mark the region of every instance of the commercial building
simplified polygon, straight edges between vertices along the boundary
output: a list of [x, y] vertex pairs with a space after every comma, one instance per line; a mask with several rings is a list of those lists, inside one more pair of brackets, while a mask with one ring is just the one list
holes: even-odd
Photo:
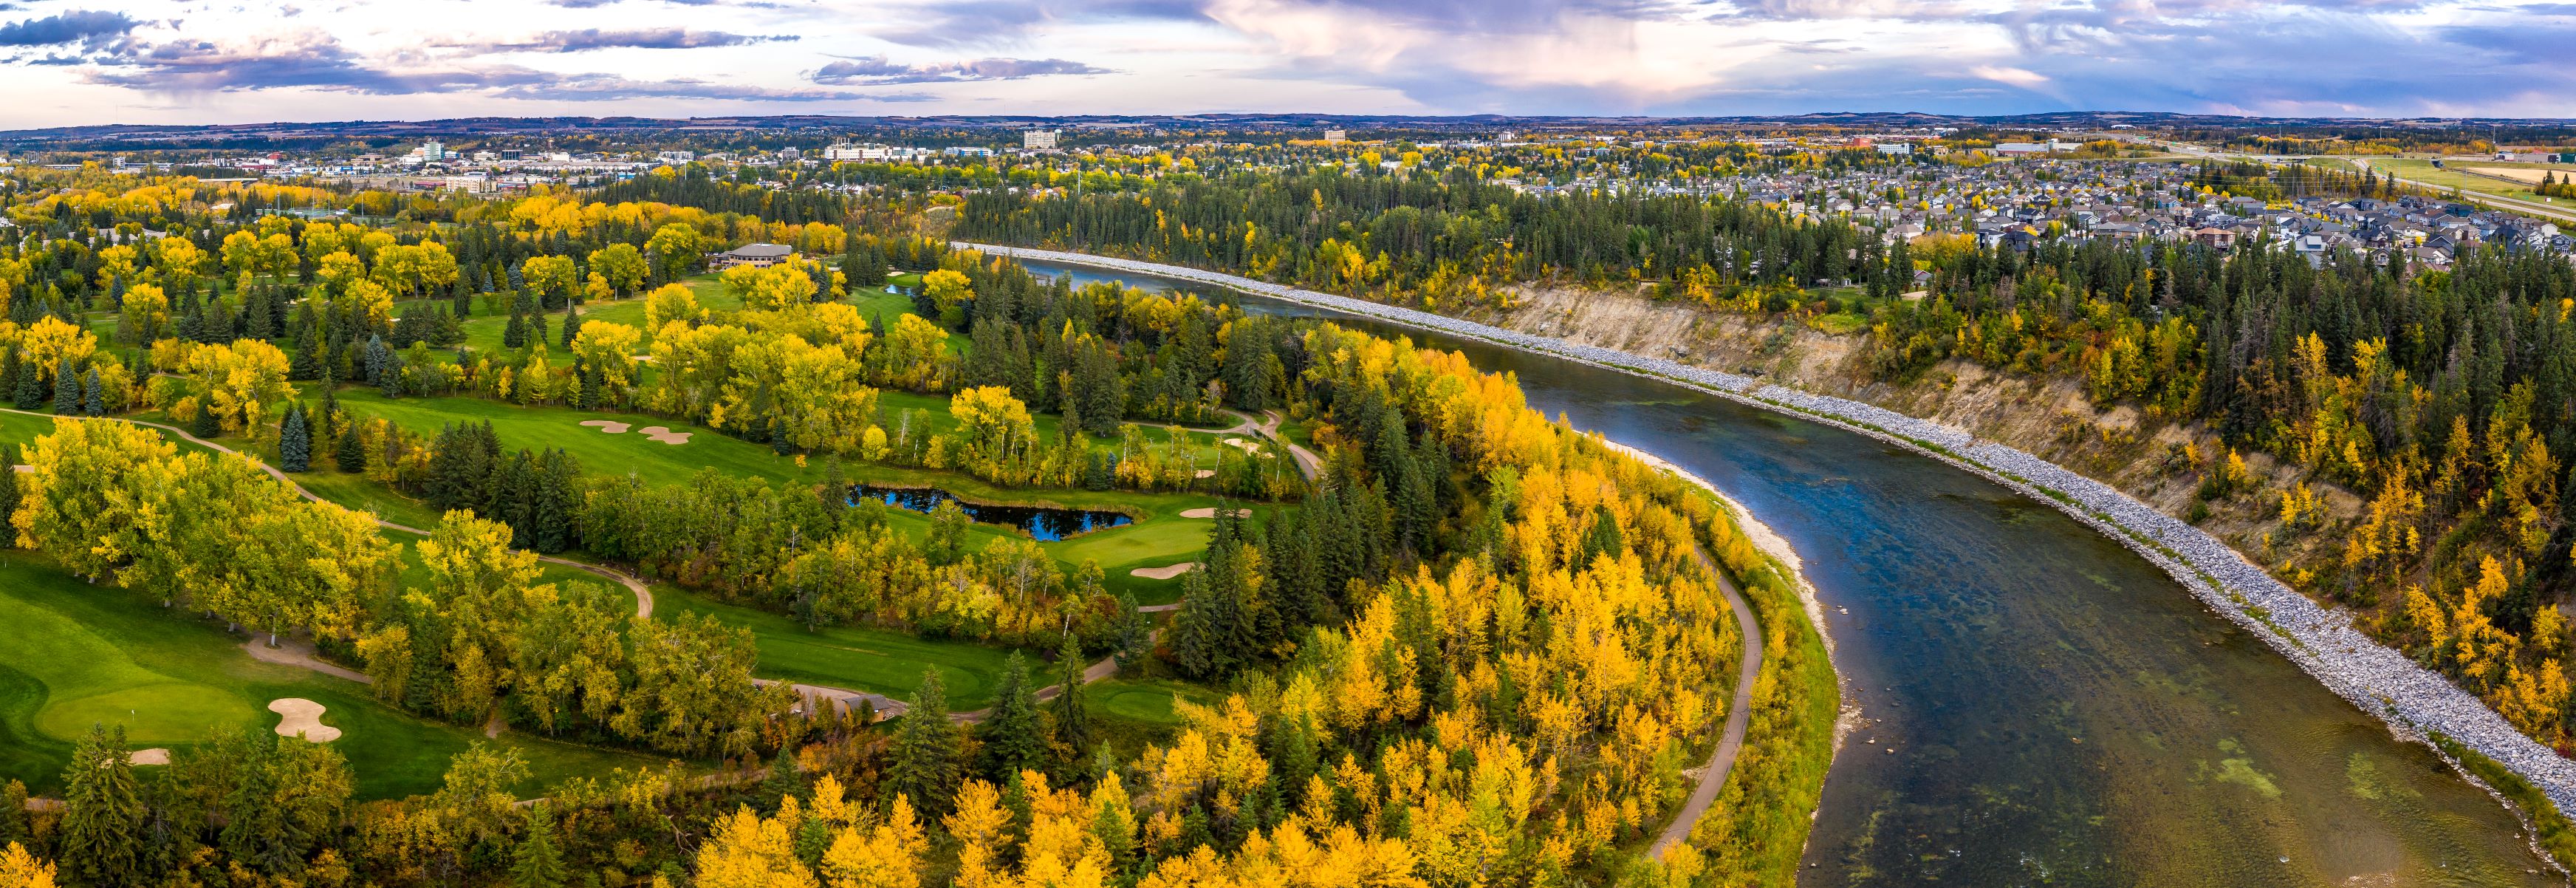
[[794, 254], [794, 248], [784, 245], [769, 243], [752, 243], [727, 251], [709, 254], [707, 258], [710, 269], [719, 270], [745, 265], [757, 268], [763, 268], [780, 263]]

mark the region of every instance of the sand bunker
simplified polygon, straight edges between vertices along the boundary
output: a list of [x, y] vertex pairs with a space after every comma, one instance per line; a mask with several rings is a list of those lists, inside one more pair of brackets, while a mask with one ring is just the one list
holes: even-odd
[[312, 743], [324, 743], [338, 739], [342, 732], [337, 728], [322, 724], [318, 719], [327, 707], [313, 701], [301, 698], [282, 698], [271, 702], [267, 708], [283, 717], [275, 732], [282, 736], [300, 736]]
[[157, 747], [131, 751], [129, 755], [130, 764], [138, 766], [165, 766], [170, 763], [171, 753], [170, 749]]
[[602, 431], [609, 434], [621, 434], [627, 432], [631, 426], [627, 423], [604, 420], [581, 421], [580, 426], [591, 427], [598, 427]]
[[1202, 469], [1195, 472], [1194, 477], [1203, 479], [1213, 477], [1217, 474], [1215, 470]]
[[674, 432], [665, 427], [657, 426], [648, 426], [637, 431], [643, 435], [655, 441], [669, 445], [686, 444], [695, 433], [689, 432]]
[[[1198, 519], [1213, 519], [1216, 515], [1217, 510], [1213, 507], [1202, 507], [1182, 511], [1179, 517]], [[1236, 517], [1248, 517], [1252, 510], [1239, 508], [1232, 511]]]
[[1162, 580], [1174, 578], [1197, 567], [1195, 562], [1187, 562], [1163, 567], [1147, 568], [1138, 568], [1131, 570], [1131, 575], [1147, 579]]

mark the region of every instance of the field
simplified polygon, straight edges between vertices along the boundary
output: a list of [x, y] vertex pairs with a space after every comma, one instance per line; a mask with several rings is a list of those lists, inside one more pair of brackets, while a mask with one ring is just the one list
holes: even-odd
[[2546, 178], [2564, 179], [2576, 173], [2576, 166], [2549, 164], [2518, 164], [2514, 165], [2453, 165], [2463, 171], [2479, 175], [2509, 179], [2529, 185], [2539, 184]]
[[[276, 725], [267, 702], [288, 696], [313, 700], [328, 707], [321, 720], [345, 733], [333, 746], [351, 761], [361, 798], [399, 797], [436, 790], [448, 757], [482, 738], [478, 730], [424, 721], [376, 704], [361, 685], [298, 668], [255, 661], [240, 649], [241, 638], [116, 588], [85, 584], [28, 552], [0, 552], [0, 622], [10, 626], [10, 644], [0, 646], [0, 778], [22, 779], [38, 794], [58, 792], [73, 741], [87, 733], [93, 723], [124, 724], [135, 748], [186, 746], [217, 732]], [[492, 742], [520, 751], [536, 776], [515, 789], [526, 796], [553, 780], [656, 765], [655, 758], [536, 739], [513, 733]]]
[[[2527, 186], [2487, 175], [2476, 174], [2462, 169], [2463, 164], [2480, 168], [2506, 166], [2490, 162], [2465, 161], [2445, 163], [2446, 168], [2434, 168], [2429, 160], [2376, 158], [2370, 160], [2369, 167], [2380, 172], [2394, 172], [2399, 177], [2445, 189], [2456, 188], [2466, 192], [2536, 201], [2544, 201]], [[2536, 185], [2538, 173], [2534, 172], [2530, 181]]]

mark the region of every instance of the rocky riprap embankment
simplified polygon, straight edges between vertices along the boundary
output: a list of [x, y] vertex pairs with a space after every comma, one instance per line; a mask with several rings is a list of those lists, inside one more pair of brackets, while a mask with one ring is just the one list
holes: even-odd
[[2012, 447], [1980, 442], [1964, 431], [1858, 402], [1769, 385], [1751, 378], [1620, 351], [1527, 334], [1414, 310], [1192, 268], [1057, 251], [958, 243], [988, 254], [1107, 269], [1200, 283], [1508, 345], [1612, 369], [1690, 384], [1766, 408], [1799, 413], [1917, 449], [2056, 505], [2155, 562], [2219, 613], [2246, 627], [2335, 692], [2408, 736], [2437, 731], [2490, 758], [2538, 786], [2563, 810], [2576, 810], [2576, 764], [2521, 734], [2482, 701], [2353, 628], [2349, 613], [2314, 603], [2198, 528], [2155, 510], [2110, 487]]

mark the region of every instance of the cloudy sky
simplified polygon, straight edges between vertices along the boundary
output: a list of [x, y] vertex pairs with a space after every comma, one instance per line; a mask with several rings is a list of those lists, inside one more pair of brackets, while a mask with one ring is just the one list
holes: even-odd
[[0, 0], [0, 128], [109, 123], [435, 118], [466, 115], [1047, 114], [1243, 111], [1712, 115], [1854, 110], [2014, 113], [2055, 110], [2162, 110], [2283, 115], [2576, 117], [2576, 3], [2502, 0], [1135, 0]]

